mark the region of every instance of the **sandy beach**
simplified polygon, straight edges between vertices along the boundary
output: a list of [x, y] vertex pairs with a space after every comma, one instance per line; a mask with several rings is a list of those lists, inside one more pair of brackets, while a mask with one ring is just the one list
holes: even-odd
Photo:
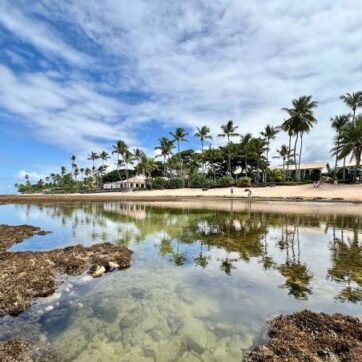
[[[61, 201], [69, 201], [73, 200], [78, 201], [116, 200], [153, 201], [163, 201], [179, 199], [207, 198], [208, 199], [221, 198], [248, 199], [248, 194], [245, 190], [245, 188], [233, 187], [233, 196], [230, 188], [218, 188], [206, 190], [189, 188], [177, 189], [153, 190], [121, 192], [110, 192], [86, 194], [75, 193], [73, 194], [35, 194], [13, 195], [0, 195], [0, 202], [22, 202], [48, 200]], [[344, 185], [322, 184], [320, 188], [314, 188], [312, 184], [307, 185], [287, 186], [282, 186], [250, 188], [252, 192], [251, 200], [291, 201], [351, 202], [358, 203], [362, 203], [362, 184], [350, 185]]]

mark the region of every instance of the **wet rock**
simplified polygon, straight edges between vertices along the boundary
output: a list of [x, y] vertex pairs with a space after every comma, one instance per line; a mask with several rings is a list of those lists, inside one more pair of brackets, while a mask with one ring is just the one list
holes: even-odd
[[105, 267], [104, 266], [94, 265], [90, 270], [90, 272], [93, 278], [101, 277], [106, 271]]
[[252, 362], [277, 361], [335, 361], [356, 362], [361, 361], [362, 349], [362, 323], [359, 319], [339, 314], [330, 315], [323, 313], [316, 313], [305, 310], [301, 312], [288, 315], [281, 315], [270, 321], [268, 335], [270, 339], [265, 345], [256, 347], [248, 356], [247, 361]]
[[14, 362], [27, 361], [31, 362], [40, 361], [45, 362], [50, 361], [54, 362], [59, 360], [55, 351], [47, 342], [43, 341], [36, 344], [26, 340], [13, 339], [5, 342], [0, 343], [0, 361], [5, 362]]
[[44, 231], [37, 227], [29, 225], [21, 225], [15, 226], [0, 224], [0, 252], [5, 250], [9, 248], [14, 244], [22, 242], [24, 239], [29, 238], [35, 235], [45, 235], [51, 232], [47, 231]]
[[112, 271], [119, 268], [119, 267], [118, 263], [110, 261], [108, 264], [108, 268], [106, 268], [110, 271]]
[[[54, 293], [58, 285], [56, 275], [61, 274], [78, 275], [97, 265], [101, 266], [103, 273], [105, 269], [104, 265], [108, 265], [109, 262], [116, 263], [119, 269], [128, 268], [130, 265], [132, 251], [124, 247], [119, 247], [110, 243], [103, 243], [87, 247], [80, 245], [72, 246], [45, 252], [17, 252], [13, 253], [0, 250], [0, 317], [7, 314], [14, 315], [18, 315], [30, 306], [33, 299], [39, 297], [45, 297]], [[38, 228], [27, 226], [22, 226], [22, 231], [18, 231], [16, 240], [20, 240], [20, 236], [23, 237], [38, 230]], [[9, 245], [8, 239], [6, 239], [4, 244]]]

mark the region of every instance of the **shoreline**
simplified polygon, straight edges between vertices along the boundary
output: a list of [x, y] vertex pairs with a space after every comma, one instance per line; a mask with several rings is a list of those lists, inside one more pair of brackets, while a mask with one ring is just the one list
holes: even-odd
[[59, 202], [68, 202], [78, 201], [82, 202], [91, 201], [129, 201], [152, 202], [177, 201], [209, 200], [213, 201], [228, 200], [233, 200], [251, 202], [269, 202], [294, 203], [317, 202], [323, 204], [337, 203], [338, 204], [344, 203], [357, 205], [362, 204], [362, 184], [350, 185], [338, 185], [324, 184], [319, 188], [315, 188], [310, 184], [306, 185], [299, 185], [250, 188], [252, 196], [248, 197], [244, 187], [233, 187], [233, 195], [231, 195], [231, 188], [218, 188], [205, 190], [189, 188], [177, 189], [149, 190], [121, 192], [104, 192], [84, 194], [79, 193], [65, 194], [32, 194], [10, 195], [0, 195], [0, 204], [15, 203], [48, 202], [52, 201]]

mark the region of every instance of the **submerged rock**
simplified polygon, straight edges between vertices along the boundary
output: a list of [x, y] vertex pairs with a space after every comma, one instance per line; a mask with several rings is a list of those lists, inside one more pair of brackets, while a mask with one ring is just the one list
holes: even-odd
[[[11, 245], [40, 232], [40, 229], [29, 225], [15, 226], [0, 225], [0, 315], [17, 315], [29, 307], [33, 299], [37, 297], [45, 297], [54, 293], [58, 285], [56, 274], [78, 275], [91, 270], [95, 270], [95, 276], [101, 276], [104, 272], [114, 270], [109, 267], [110, 263], [118, 269], [129, 268], [131, 260], [132, 251], [124, 247], [119, 247], [110, 243], [97, 244], [89, 247], [79, 245], [43, 252], [8, 252], [3, 250]], [[6, 234], [1, 234], [4, 229]], [[14, 235], [10, 237], [12, 231]]]
[[270, 321], [269, 324], [270, 328], [268, 332], [269, 340], [265, 345], [256, 347], [250, 354], [246, 360], [251, 362], [302, 361], [330, 361], [353, 362], [361, 361], [362, 351], [362, 323], [359, 319], [339, 314], [330, 315], [323, 313], [316, 313], [305, 310], [301, 312], [288, 315], [281, 315]]
[[50, 345], [46, 342], [41, 342], [34, 344], [29, 341], [25, 340], [19, 340], [15, 339], [0, 343], [0, 361], [5, 362], [10, 362], [27, 361], [31, 362], [40, 361], [45, 362], [50, 361], [54, 362], [59, 360], [56, 353]]
[[45, 235], [51, 232], [42, 230], [38, 227], [33, 226], [29, 225], [22, 225], [14, 226], [10, 225], [0, 224], [0, 252], [4, 251], [13, 245], [22, 242], [24, 239], [29, 238], [35, 235]]

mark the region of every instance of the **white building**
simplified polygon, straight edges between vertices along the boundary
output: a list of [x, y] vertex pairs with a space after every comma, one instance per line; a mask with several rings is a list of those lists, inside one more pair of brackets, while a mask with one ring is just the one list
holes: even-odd
[[103, 188], [108, 190], [113, 189], [119, 189], [123, 190], [128, 189], [137, 189], [135, 188], [145, 189], [146, 187], [146, 177], [142, 175], [138, 175], [130, 178], [126, 180], [123, 180], [110, 183], [104, 183]]
[[[319, 171], [320, 174], [324, 174], [329, 172], [330, 171], [330, 167], [328, 163], [326, 162], [313, 162], [309, 163], [301, 163], [300, 167], [301, 177], [302, 181], [305, 178], [310, 178], [312, 172]], [[288, 166], [288, 172], [289, 176], [294, 177], [295, 175], [296, 169], [296, 165], [293, 164]], [[281, 166], [273, 166], [269, 168], [272, 170], [278, 169], [281, 170], [284, 168]], [[287, 166], [285, 164], [284, 170], [286, 171], [287, 170]], [[297, 164], [297, 168], [299, 169], [299, 167]]]

